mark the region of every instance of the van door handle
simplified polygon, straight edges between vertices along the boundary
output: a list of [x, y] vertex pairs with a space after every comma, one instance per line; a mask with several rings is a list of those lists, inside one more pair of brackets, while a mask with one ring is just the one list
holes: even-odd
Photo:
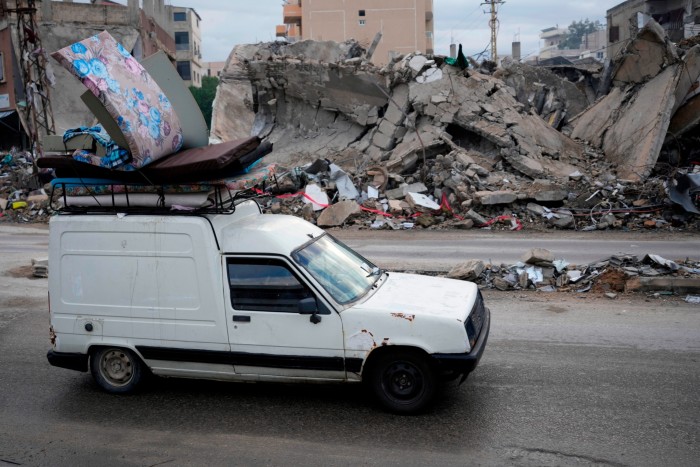
[[233, 315], [232, 319], [234, 323], [235, 322], [249, 322], [251, 321], [251, 317], [250, 316], [242, 315]]

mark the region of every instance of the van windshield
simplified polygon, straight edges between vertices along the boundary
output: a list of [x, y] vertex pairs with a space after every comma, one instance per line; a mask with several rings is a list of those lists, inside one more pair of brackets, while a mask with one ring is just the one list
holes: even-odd
[[311, 274], [332, 297], [340, 304], [346, 304], [362, 298], [382, 275], [382, 271], [377, 267], [344, 244], [326, 234], [302, 248], [293, 254], [294, 260]]

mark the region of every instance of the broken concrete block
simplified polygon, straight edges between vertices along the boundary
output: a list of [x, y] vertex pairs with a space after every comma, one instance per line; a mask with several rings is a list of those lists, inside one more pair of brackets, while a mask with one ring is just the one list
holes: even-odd
[[622, 60], [616, 64], [616, 69], [613, 79], [613, 83], [618, 86], [623, 86], [629, 84], [640, 84], [658, 75], [667, 65], [678, 61], [678, 56], [674, 46], [667, 40], [664, 28], [652, 19], [648, 21], [626, 48]]
[[424, 67], [428, 61], [427, 57], [421, 55], [417, 55], [412, 57], [408, 63], [408, 66], [417, 73], [421, 72]]
[[568, 191], [561, 189], [559, 190], [545, 190], [536, 192], [534, 198], [536, 201], [543, 202], [554, 202], [566, 200], [568, 196]]
[[485, 268], [484, 261], [473, 259], [459, 265], [450, 270], [447, 275], [448, 278], [473, 281], [480, 277]]
[[392, 97], [384, 117], [384, 119], [395, 125], [399, 125], [403, 123], [407, 112], [410, 106], [409, 97], [409, 87], [405, 84], [401, 84], [392, 89]]
[[499, 290], [504, 291], [508, 290], [511, 288], [511, 284], [507, 281], [504, 279], [500, 277], [495, 277], [493, 280], [493, 286]]
[[403, 185], [398, 188], [386, 191], [385, 195], [386, 195], [388, 199], [397, 199], [404, 198], [409, 192], [418, 193], [427, 193], [428, 189], [423, 183], [419, 182], [416, 183]]
[[455, 223], [454, 226], [455, 228], [463, 230], [468, 230], [474, 227], [474, 221], [471, 219], [465, 219], [465, 220]]
[[435, 225], [438, 221], [436, 220], [434, 216], [430, 215], [423, 214], [421, 215], [415, 219], [415, 223], [425, 228]]
[[334, 227], [343, 225], [350, 218], [361, 213], [361, 210], [356, 201], [341, 201], [330, 206], [323, 211], [317, 219], [317, 225], [320, 227]]
[[406, 194], [406, 200], [412, 209], [420, 211], [431, 210], [431, 211], [440, 209], [441, 206], [424, 194], [410, 192]]
[[454, 151], [455, 160], [459, 163], [465, 167], [469, 167], [470, 165], [475, 164], [475, 160], [470, 156], [466, 153], [461, 151]]
[[575, 218], [570, 210], [565, 210], [559, 209], [548, 221], [550, 224], [562, 229], [575, 228]]
[[545, 215], [546, 212], [549, 212], [545, 208], [537, 204], [533, 203], [528, 203], [526, 207], [527, 210], [532, 214], [537, 217], [541, 217]]
[[488, 221], [487, 219], [479, 214], [472, 210], [469, 210], [465, 215], [466, 217], [470, 219], [474, 222], [476, 226], [480, 226], [485, 225]]
[[530, 279], [527, 272], [523, 270], [518, 276], [518, 284], [522, 289], [526, 289], [529, 287], [530, 283]]
[[393, 138], [395, 133], [397, 129], [397, 126], [386, 119], [383, 119], [380, 124], [377, 130], [387, 136], [391, 136]]
[[328, 197], [326, 193], [322, 188], [315, 184], [308, 184], [305, 189], [305, 194], [306, 196], [302, 198], [305, 203], [311, 203], [313, 211], [319, 211], [325, 209], [329, 202]]
[[392, 214], [397, 215], [402, 213], [404, 208], [404, 202], [401, 201], [396, 199], [390, 199], [389, 201], [388, 199], [389, 212]]
[[509, 204], [513, 202], [517, 199], [517, 194], [511, 191], [479, 191], [474, 194], [475, 198], [481, 205], [486, 205]]
[[529, 157], [521, 155], [508, 155], [506, 159], [514, 169], [532, 178], [542, 178], [545, 174], [545, 169], [541, 163]]
[[393, 136], [388, 136], [381, 132], [377, 131], [374, 135], [372, 141], [375, 146], [382, 150], [391, 150], [394, 146], [395, 140]]
[[443, 71], [439, 68], [429, 68], [421, 75], [416, 78], [416, 82], [423, 84], [435, 82], [443, 79]]
[[522, 255], [521, 260], [528, 264], [541, 265], [545, 264], [550, 267], [554, 260], [554, 256], [549, 250], [541, 248], [533, 248], [527, 252]]

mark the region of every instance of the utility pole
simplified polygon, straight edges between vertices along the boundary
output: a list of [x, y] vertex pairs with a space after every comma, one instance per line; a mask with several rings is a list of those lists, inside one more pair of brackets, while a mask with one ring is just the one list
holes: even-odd
[[[50, 101], [49, 82], [46, 69], [47, 62], [46, 53], [43, 49], [36, 19], [36, 13], [35, 0], [16, 0], [14, 9], [3, 5], [3, 11], [15, 13], [17, 21], [17, 27], [19, 59], [23, 83], [25, 87], [26, 113], [32, 147], [38, 156], [42, 154], [40, 138], [40, 130], [49, 135], [55, 134], [55, 125]], [[1, 0], [4, 5], [5, 0]]]
[[505, 0], [489, 0], [482, 3], [481, 5], [490, 5], [490, 13], [491, 17], [489, 23], [491, 30], [491, 41], [490, 45], [491, 51], [491, 59], [494, 63], [498, 63], [497, 44], [497, 35], [499, 23], [497, 16], [499, 6], [505, 3]]

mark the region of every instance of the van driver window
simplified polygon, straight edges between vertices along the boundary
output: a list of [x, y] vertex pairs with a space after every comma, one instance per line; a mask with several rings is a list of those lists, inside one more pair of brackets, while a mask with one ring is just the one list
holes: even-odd
[[271, 259], [245, 259], [229, 258], [227, 264], [231, 299], [231, 303], [234, 309], [239, 310], [282, 312], [297, 313], [299, 301], [308, 297], [314, 297], [311, 292], [282, 261]]

